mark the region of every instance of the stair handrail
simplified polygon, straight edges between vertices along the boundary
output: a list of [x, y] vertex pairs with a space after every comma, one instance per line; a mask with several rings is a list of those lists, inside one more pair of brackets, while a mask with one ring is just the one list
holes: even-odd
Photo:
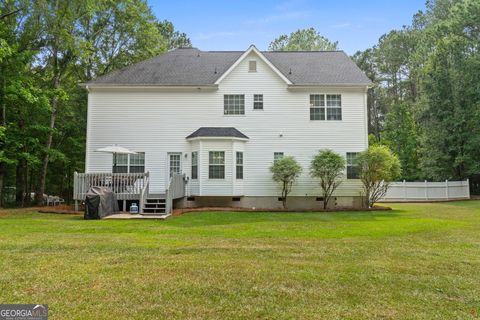
[[173, 199], [181, 198], [185, 196], [185, 174], [174, 173], [170, 179], [168, 186], [166, 190], [166, 198], [165, 203], [166, 211], [165, 209], [166, 214], [170, 214], [173, 208]]
[[144, 184], [140, 194], [139, 213], [143, 213], [145, 203], [147, 198], [148, 198], [149, 182], [149, 172], [147, 172], [144, 182]]
[[166, 193], [165, 200], [165, 214], [170, 214], [172, 208], [173, 202], [173, 192], [172, 187], [173, 175], [169, 180], [168, 186], [165, 192]]

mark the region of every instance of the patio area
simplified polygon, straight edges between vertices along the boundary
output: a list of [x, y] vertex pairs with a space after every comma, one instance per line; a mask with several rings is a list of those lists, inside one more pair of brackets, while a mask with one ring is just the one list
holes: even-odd
[[171, 215], [172, 214], [152, 215], [148, 215], [134, 214], [122, 212], [123, 213], [118, 213], [107, 216], [102, 219], [115, 219], [119, 220], [132, 219], [151, 219], [164, 220], [170, 217]]

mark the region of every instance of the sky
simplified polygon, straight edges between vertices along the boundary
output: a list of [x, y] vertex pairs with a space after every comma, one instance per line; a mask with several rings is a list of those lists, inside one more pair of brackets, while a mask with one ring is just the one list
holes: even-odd
[[338, 48], [351, 55], [358, 50], [364, 50], [376, 44], [380, 36], [394, 29], [400, 29], [405, 25], [409, 25], [415, 12], [425, 9], [425, 0], [369, 0], [365, 1], [353, 0], [282, 0], [278, 1], [266, 0], [216, 1], [200, 0], [196, 1], [188, 0], [183, 1], [147, 0], [158, 19], [162, 20], [166, 19], [172, 22], [177, 30], [184, 32], [190, 37], [193, 46], [202, 50], [246, 50], [252, 43], [261, 50], [267, 50], [269, 43], [281, 34], [289, 34], [298, 29], [313, 27], [324, 36], [333, 41], [338, 41]]

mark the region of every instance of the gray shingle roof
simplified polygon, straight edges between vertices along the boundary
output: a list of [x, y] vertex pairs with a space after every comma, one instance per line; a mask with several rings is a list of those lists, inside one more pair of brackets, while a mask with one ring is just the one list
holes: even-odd
[[234, 127], [201, 127], [194, 132], [185, 138], [188, 139], [199, 137], [230, 137], [235, 138], [250, 139], [245, 135]]
[[[146, 61], [140, 62], [98, 78], [86, 84], [133, 85], [185, 86], [213, 85], [220, 76], [227, 71], [244, 52], [240, 51], [201, 51], [195, 48], [177, 49], [155, 57]], [[286, 77], [295, 85], [339, 85], [343, 84], [358, 85], [370, 85], [370, 81], [366, 76], [343, 51], [307, 51], [303, 52], [263, 52], [264, 56]]]

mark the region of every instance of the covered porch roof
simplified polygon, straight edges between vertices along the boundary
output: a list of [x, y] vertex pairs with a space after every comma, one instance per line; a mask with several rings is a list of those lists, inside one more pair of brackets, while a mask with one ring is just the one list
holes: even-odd
[[204, 138], [220, 138], [235, 139], [247, 141], [250, 138], [235, 128], [233, 127], [201, 127], [186, 137], [187, 140], [190, 140]]

